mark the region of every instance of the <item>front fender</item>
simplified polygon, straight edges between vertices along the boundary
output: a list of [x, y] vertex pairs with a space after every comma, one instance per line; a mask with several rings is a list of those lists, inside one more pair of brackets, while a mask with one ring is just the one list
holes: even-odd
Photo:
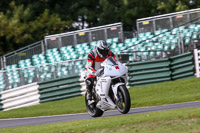
[[124, 83], [120, 82], [114, 85], [112, 85], [112, 89], [115, 97], [118, 101], [117, 90], [120, 85], [126, 85]]

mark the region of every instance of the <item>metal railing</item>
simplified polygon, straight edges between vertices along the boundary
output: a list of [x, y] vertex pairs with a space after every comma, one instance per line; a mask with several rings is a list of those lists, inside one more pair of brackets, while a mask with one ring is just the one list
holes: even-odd
[[43, 40], [37, 42], [22, 48], [12, 52], [8, 54], [4, 55], [0, 57], [0, 69], [3, 69], [8, 65], [18, 64], [19, 61], [22, 60], [33, 58], [31, 57], [35, 54], [39, 54], [44, 52], [45, 51], [44, 46]]
[[127, 51], [121, 52], [118, 56], [119, 60], [123, 63], [134, 62], [138, 62], [151, 60], [155, 60], [160, 59], [167, 58], [175, 54], [173, 53], [175, 52], [168, 52], [161, 50], [154, 51], [150, 50], [152, 51], [131, 51], [125, 52]]
[[[138, 48], [139, 45], [143, 44], [143, 45], [147, 44], [147, 41], [151, 42], [153, 38], [158, 37], [161, 35], [162, 35], [161, 39], [165, 33], [170, 32], [176, 28], [178, 33], [173, 35], [176, 36], [177, 39], [176, 48], [173, 52], [173, 56], [174, 55], [185, 53], [191, 51], [195, 48], [200, 47], [200, 31], [192, 31], [189, 26], [193, 25], [191, 24], [196, 24], [200, 25], [200, 17], [197, 17], [193, 19], [180, 24], [178, 26], [168, 29], [167, 30], [162, 32], [158, 34], [155, 34], [151, 37], [147, 38], [144, 40], [140, 40], [140, 42], [139, 42], [133, 46], [126, 47], [126, 49], [124, 49], [123, 48], [122, 53], [126, 52], [130, 52], [127, 49], [134, 47]], [[191, 32], [195, 33], [197, 37], [194, 39], [191, 37], [186, 37], [182, 36], [186, 33], [183, 33], [183, 29], [185, 28], [187, 29]], [[189, 44], [187, 45], [184, 44], [186, 38], [190, 39]], [[138, 50], [137, 48], [136, 51]], [[158, 43], [160, 43], [159, 41]]]
[[13, 70], [0, 71], [0, 91], [2, 91], [18, 87], [35, 82], [45, 81], [54, 79], [59, 78], [67, 77], [71, 75], [75, 75], [78, 74], [85, 69], [86, 59], [79, 59], [75, 60], [63, 61], [61, 62], [44, 64], [30, 67], [11, 69]]
[[45, 41], [46, 47], [47, 49], [56, 48], [60, 48], [64, 46], [72, 45], [74, 46], [77, 44], [85, 43], [89, 43], [95, 41], [102, 40], [106, 40], [106, 39], [118, 37], [119, 39], [119, 40], [123, 41], [123, 34], [122, 23], [120, 22], [121, 23], [116, 23], [108, 25], [101, 26], [97, 27], [80, 30], [71, 32], [64, 33], [58, 34], [53, 35], [45, 36]]
[[171, 29], [183, 24], [194, 19], [195, 18], [200, 17], [200, 8], [196, 9], [189, 10], [178, 12], [163, 15], [153, 16], [155, 17], [150, 17], [139, 19], [137, 21], [137, 29], [138, 33], [152, 32], [152, 33], [158, 30], [167, 29]]

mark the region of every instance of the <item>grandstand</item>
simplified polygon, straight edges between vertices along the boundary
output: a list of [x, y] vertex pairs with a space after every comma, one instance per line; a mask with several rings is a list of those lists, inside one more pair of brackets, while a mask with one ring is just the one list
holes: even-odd
[[[89, 29], [72, 32], [53, 35], [45, 37], [44, 44], [43, 41], [38, 42], [33, 45], [27, 47], [27, 49], [23, 49], [16, 54], [12, 54], [12, 61], [8, 55], [1, 57], [0, 86], [0, 91], [10, 89], [35, 82], [43, 81], [51, 79], [66, 77], [71, 75], [78, 74], [85, 69], [86, 59], [87, 55], [92, 48], [96, 45], [99, 40], [105, 40], [111, 44], [110, 49], [123, 60], [123, 55], [126, 55], [128, 57], [126, 61], [127, 62], [153, 60], [157, 59], [164, 58], [186, 52], [198, 46], [196, 42], [200, 39], [200, 27], [199, 20], [200, 15], [196, 21], [192, 22], [191, 21], [184, 25], [179, 26], [168, 29], [161, 29], [151, 32], [150, 31], [146, 32], [138, 33], [137, 37], [129, 37], [123, 36], [122, 23], [117, 23], [109, 25], [97, 27]], [[19, 52], [20, 53], [25, 53], [25, 56], [22, 58], [16, 58], [20, 56]]]

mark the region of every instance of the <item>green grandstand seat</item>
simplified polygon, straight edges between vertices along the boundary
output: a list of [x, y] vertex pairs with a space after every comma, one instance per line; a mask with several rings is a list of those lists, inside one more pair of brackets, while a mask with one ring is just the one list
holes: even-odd
[[82, 44], [76, 44], [75, 47], [75, 49], [79, 49], [82, 48]]
[[78, 59], [78, 55], [76, 54], [70, 56], [72, 57], [70, 58], [74, 59]]
[[61, 47], [60, 50], [61, 51], [67, 51], [67, 47], [63, 46], [65, 47]]
[[170, 45], [171, 41], [172, 40], [167, 39], [169, 40], [167, 40], [163, 43], [166, 45]]
[[157, 41], [158, 40], [158, 36], [154, 37], [153, 36], [152, 41]]
[[149, 35], [151, 36], [147, 36], [147, 38], [151, 39], [155, 36], [153, 35]]
[[174, 44], [175, 42], [175, 44], [178, 43], [178, 39], [176, 38], [174, 38], [174, 39], [170, 41]]
[[156, 51], [155, 56], [157, 57], [161, 57], [162, 54], [161, 51]]
[[176, 35], [178, 31], [178, 28], [174, 28], [171, 32], [172, 35]]
[[151, 32], [147, 32], [146, 31], [145, 36], [149, 37], [151, 34]]
[[89, 45], [86, 43], [82, 43], [82, 47], [87, 47]]
[[192, 39], [197, 39], [198, 37], [198, 33], [197, 32], [193, 32]]
[[152, 58], [155, 56], [155, 52], [153, 51], [152, 50], [149, 54], [149, 57]]
[[45, 79], [45, 80], [49, 80], [52, 79], [52, 73], [47, 73]]
[[178, 28], [179, 31], [184, 31], [185, 30], [185, 26], [181, 26], [179, 27]]
[[117, 46], [121, 48], [125, 45], [123, 43], [119, 43]]
[[171, 35], [171, 32], [165, 32], [164, 35], [169, 36]]
[[200, 30], [200, 25], [196, 25], [193, 30], [195, 32], [199, 32]]
[[92, 46], [92, 47], [96, 45], [97, 45], [97, 41], [94, 41], [89, 44]]
[[115, 48], [119, 45], [115, 43], [113, 43], [113, 45], [112, 43], [110, 47]]
[[163, 44], [159, 44], [157, 47], [157, 50], [163, 50], [164, 45]]
[[137, 38], [133, 38], [132, 37], [131, 42], [135, 43], [137, 40]]
[[164, 36], [160, 39], [163, 41], [164, 41], [168, 40], [168, 36]]
[[138, 37], [141, 38], [145, 37], [145, 33], [142, 33], [138, 34]]
[[106, 42], [112, 44], [113, 40], [114, 39], [110, 38], [106, 40]]
[[164, 36], [164, 34], [161, 34], [157, 36], [159, 37], [157, 38], [162, 39]]
[[163, 33], [168, 31], [168, 29], [163, 29], [162, 32]]
[[130, 39], [125, 39], [124, 43], [127, 44], [133, 41], [131, 40], [133, 39], [128, 38]]
[[197, 26], [195, 24], [191, 24], [191, 26], [190, 24], [188, 28], [192, 31], [193, 31], [193, 29]]
[[176, 47], [176, 44], [171, 44], [170, 47], [170, 51], [174, 51]]
[[143, 41], [147, 40], [148, 37], [146, 36], [139, 38]]
[[176, 37], [174, 35], [170, 35], [169, 37], [168, 35], [168, 39], [172, 40]]
[[116, 38], [113, 38], [113, 43], [118, 43], [119, 42], [119, 38], [118, 37], [114, 37]]
[[128, 47], [134, 46], [134, 43], [130, 42], [127, 44], [124, 45]]
[[162, 31], [161, 30], [157, 30], [157, 32], [156, 30], [154, 34], [157, 35], [161, 34]]
[[171, 46], [168, 45], [164, 45], [163, 48], [164, 51], [169, 51], [169, 47]]
[[185, 37], [191, 37], [192, 36], [192, 32], [187, 32], [185, 35]]
[[186, 37], [188, 38], [185, 38], [184, 43], [185, 45], [189, 45], [190, 43], [190, 38]]

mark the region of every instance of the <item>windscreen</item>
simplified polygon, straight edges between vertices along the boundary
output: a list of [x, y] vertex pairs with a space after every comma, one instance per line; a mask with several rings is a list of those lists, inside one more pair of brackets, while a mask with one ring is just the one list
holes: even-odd
[[106, 61], [107, 65], [116, 66], [117, 64], [115, 60], [114, 61], [113, 57], [108, 57], [107, 59], [107, 63]]

